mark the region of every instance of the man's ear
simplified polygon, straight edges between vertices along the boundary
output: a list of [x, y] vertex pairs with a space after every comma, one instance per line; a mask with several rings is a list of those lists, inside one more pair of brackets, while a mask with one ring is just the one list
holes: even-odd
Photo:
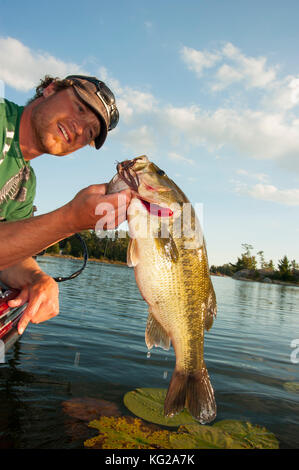
[[45, 88], [44, 88], [43, 92], [43, 96], [46, 98], [51, 95], [55, 93], [56, 90], [55, 83], [54, 81], [52, 82]]

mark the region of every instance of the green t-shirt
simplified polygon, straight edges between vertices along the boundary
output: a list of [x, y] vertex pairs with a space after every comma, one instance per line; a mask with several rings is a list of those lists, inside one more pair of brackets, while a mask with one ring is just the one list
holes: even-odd
[[36, 189], [36, 177], [30, 163], [25, 161], [21, 152], [19, 144], [19, 130], [20, 120], [24, 107], [19, 106], [5, 99], [0, 98], [0, 220], [11, 221], [30, 217], [32, 215], [33, 205]]

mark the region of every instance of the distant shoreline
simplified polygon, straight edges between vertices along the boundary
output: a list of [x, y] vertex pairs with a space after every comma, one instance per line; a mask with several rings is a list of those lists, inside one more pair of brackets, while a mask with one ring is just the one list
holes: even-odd
[[[88, 260], [88, 261], [92, 261], [97, 262], [108, 264], [127, 265], [127, 263], [125, 262], [107, 259], [108, 258], [101, 258], [101, 259], [89, 257]], [[52, 257], [68, 259], [81, 260], [85, 259], [81, 256], [82, 257], [77, 257], [70, 255], [54, 254], [50, 253], [46, 253], [41, 257]]]
[[[127, 262], [112, 260], [105, 258], [97, 259], [99, 258], [88, 258], [88, 262], [89, 261], [115, 265], [127, 266]], [[264, 284], [268, 284], [260, 280], [253, 279], [247, 278], [241, 278], [235, 279], [231, 276], [219, 273], [220, 274], [214, 273], [210, 273], [211, 276], [222, 277], [226, 277], [231, 278], [237, 281], [241, 281], [256, 282]], [[83, 257], [75, 257], [71, 255], [54, 254], [50, 253], [46, 253], [42, 256], [50, 257], [63, 258], [68, 259], [83, 260]], [[273, 280], [269, 284], [273, 284], [287, 286], [292, 286], [299, 287], [299, 283], [295, 283], [282, 281], [278, 280]]]
[[299, 287], [299, 283], [292, 282], [288, 281], [272, 280], [272, 282], [263, 282], [262, 280], [254, 279], [244, 277], [234, 278], [233, 276], [225, 275], [227, 274], [215, 273], [210, 273], [211, 276], [222, 277], [227, 277], [235, 280], [236, 281], [241, 281], [256, 282], [264, 284], [273, 284], [287, 286], [292, 286]]

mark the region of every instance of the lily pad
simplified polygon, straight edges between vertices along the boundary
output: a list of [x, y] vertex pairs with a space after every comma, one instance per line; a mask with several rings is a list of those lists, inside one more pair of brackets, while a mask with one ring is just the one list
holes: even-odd
[[212, 426], [195, 424], [180, 426], [177, 432], [160, 429], [154, 425], [148, 424], [137, 418], [127, 417], [102, 417], [98, 420], [94, 420], [89, 423], [89, 427], [95, 428], [99, 431], [98, 435], [84, 442], [84, 446], [88, 448], [99, 449], [223, 449], [278, 448], [278, 442], [273, 434], [269, 433], [266, 429], [246, 423], [235, 421], [222, 421]]
[[245, 422], [234, 420], [224, 420], [214, 424], [213, 427], [229, 435], [237, 441], [239, 441], [243, 448], [271, 449], [275, 449], [279, 448], [279, 444], [277, 439], [274, 434], [270, 432], [265, 428], [257, 425], [253, 425], [249, 422]]
[[121, 417], [117, 418], [113, 417], [102, 417], [98, 420], [90, 421], [89, 426], [99, 430], [99, 435], [85, 441], [84, 446], [89, 448], [98, 449], [170, 449], [169, 435], [169, 431], [163, 430], [154, 430], [139, 419], [128, 417]]
[[285, 382], [283, 385], [284, 388], [288, 391], [296, 393], [299, 393], [299, 383], [297, 382]]
[[180, 413], [172, 417], [164, 417], [164, 403], [167, 391], [166, 389], [152, 388], [138, 388], [136, 390], [126, 393], [124, 397], [124, 404], [133, 414], [147, 421], [158, 424], [172, 427], [173, 426], [177, 427], [184, 424], [198, 423], [190, 414], [187, 410], [184, 410]]
[[218, 429], [214, 426], [191, 424], [192, 425], [181, 426], [177, 433], [171, 433], [170, 438], [170, 442], [173, 448], [182, 449], [237, 449], [244, 448], [240, 442], [236, 440], [229, 434], [224, 432], [220, 429]]

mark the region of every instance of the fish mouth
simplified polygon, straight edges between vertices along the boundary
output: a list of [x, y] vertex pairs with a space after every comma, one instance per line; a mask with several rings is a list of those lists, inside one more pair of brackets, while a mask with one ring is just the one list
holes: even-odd
[[169, 208], [160, 206], [160, 205], [150, 202], [138, 196], [139, 199], [145, 207], [149, 214], [152, 215], [160, 217], [170, 217], [173, 215], [173, 211]]
[[137, 193], [138, 191], [138, 187], [140, 183], [139, 178], [137, 174], [138, 173], [133, 170], [134, 163], [135, 165], [135, 160], [127, 160], [125, 161], [117, 164], [117, 172], [119, 176], [131, 189]]
[[[136, 159], [132, 160], [128, 160], [118, 164], [117, 167], [117, 171], [120, 178], [135, 192], [136, 196], [142, 203], [150, 215], [161, 217], [169, 217], [173, 215], [173, 212], [170, 208], [161, 206], [149, 200], [142, 198], [138, 193], [138, 189], [140, 182], [137, 172], [133, 169]], [[152, 187], [151, 190], [155, 190]]]

